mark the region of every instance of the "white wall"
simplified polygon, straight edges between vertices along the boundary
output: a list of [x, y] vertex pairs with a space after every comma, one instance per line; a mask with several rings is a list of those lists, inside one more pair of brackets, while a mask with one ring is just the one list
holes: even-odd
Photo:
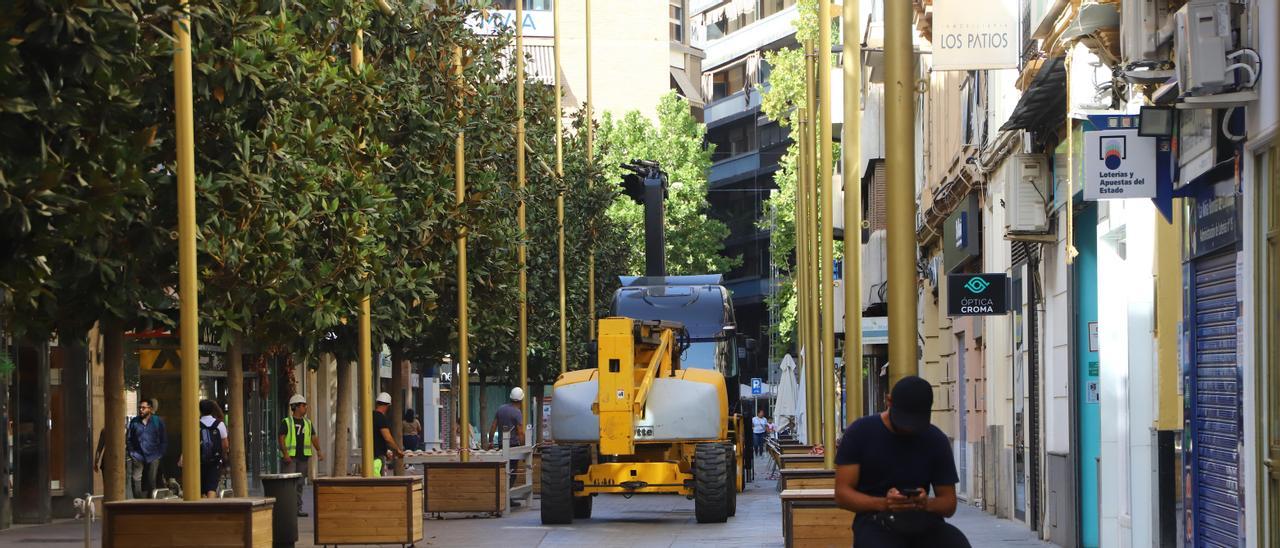
[[1100, 381], [1102, 422], [1101, 431], [1101, 542], [1103, 546], [1134, 547], [1151, 546], [1156, 523], [1154, 472], [1156, 468], [1151, 429], [1155, 418], [1155, 353], [1153, 337], [1153, 292], [1154, 206], [1147, 200], [1113, 200], [1099, 204], [1098, 243]]
[[1067, 271], [1065, 231], [1064, 223], [1059, 223], [1055, 244], [1043, 247], [1042, 270], [1044, 282], [1045, 302], [1043, 321], [1042, 341], [1044, 430], [1045, 436], [1044, 451], [1063, 454], [1071, 453], [1071, 440], [1070, 417], [1073, 412], [1070, 396], [1071, 371], [1070, 352], [1072, 333], [1072, 319], [1070, 291], [1071, 279]]

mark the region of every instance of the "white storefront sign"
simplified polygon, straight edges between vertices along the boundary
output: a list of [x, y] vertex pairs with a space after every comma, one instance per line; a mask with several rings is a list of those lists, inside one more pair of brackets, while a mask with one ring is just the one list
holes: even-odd
[[[494, 35], [503, 30], [509, 29], [514, 32], [515, 17], [516, 13], [514, 10], [483, 10], [474, 15], [467, 20], [467, 26], [475, 33], [485, 35]], [[523, 12], [523, 32], [525, 37], [553, 37], [554, 26], [553, 11], [527, 10]]]
[[1019, 53], [1018, 44], [1020, 34], [1017, 13], [1011, 0], [935, 0], [933, 4], [933, 28], [932, 35], [933, 69], [942, 71], [961, 70], [1010, 69], [1018, 68]]
[[1108, 199], [1156, 198], [1156, 137], [1139, 137], [1137, 128], [1129, 129], [1109, 129], [1085, 132], [1084, 185], [1084, 199], [1092, 201]]

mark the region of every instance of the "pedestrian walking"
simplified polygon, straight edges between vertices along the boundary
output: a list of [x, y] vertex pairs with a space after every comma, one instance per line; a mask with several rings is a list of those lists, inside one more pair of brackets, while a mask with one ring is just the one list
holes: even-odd
[[752, 418], [753, 446], [755, 456], [763, 455], [765, 440], [768, 432], [772, 429], [772, 425], [765, 416], [765, 410], [758, 410], [756, 416]]
[[390, 423], [386, 415], [392, 402], [391, 397], [388, 393], [382, 392], [377, 396], [373, 419], [374, 441], [374, 477], [382, 476], [388, 465], [395, 458], [403, 457], [404, 453], [395, 440], [391, 432]]
[[279, 430], [278, 441], [282, 457], [281, 473], [301, 473], [303, 478], [296, 482], [297, 502], [297, 517], [309, 516], [303, 509], [303, 499], [304, 481], [311, 479], [309, 462], [313, 455], [323, 462], [324, 458], [313, 424], [307, 416], [308, 404], [304, 396], [295, 393], [289, 400], [290, 414], [283, 420]]
[[152, 399], [144, 399], [139, 402], [138, 413], [128, 424], [126, 436], [126, 452], [132, 461], [131, 482], [133, 499], [149, 498], [157, 487], [157, 478], [160, 462], [167, 450], [167, 437], [164, 422], [159, 416], [154, 415], [155, 403]]
[[218, 404], [212, 400], [204, 399], [199, 402], [199, 408], [201, 415], [199, 422], [200, 448], [200, 471], [201, 492], [205, 498], [216, 498], [226, 456], [229, 452], [229, 441], [227, 429], [222, 419], [223, 414]]
[[411, 408], [407, 408], [403, 415], [403, 448], [406, 450], [421, 450], [423, 445], [422, 438], [422, 424], [418, 419], [415, 411]]
[[859, 419], [845, 429], [836, 454], [836, 501], [841, 507], [856, 513], [852, 526], [858, 548], [969, 548], [970, 544], [962, 532], [943, 519], [954, 515], [957, 505], [955, 485], [958, 479], [949, 440], [938, 428], [929, 423], [933, 400], [933, 388], [925, 379], [909, 376], [896, 382], [888, 399], [889, 410]]

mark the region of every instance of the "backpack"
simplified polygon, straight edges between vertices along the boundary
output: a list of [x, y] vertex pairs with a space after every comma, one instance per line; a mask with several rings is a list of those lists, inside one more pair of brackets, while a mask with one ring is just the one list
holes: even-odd
[[222, 423], [215, 418], [211, 426], [205, 426], [202, 421], [200, 424], [200, 450], [201, 460], [203, 464], [212, 464], [217, 465], [222, 463], [222, 438], [218, 428]]

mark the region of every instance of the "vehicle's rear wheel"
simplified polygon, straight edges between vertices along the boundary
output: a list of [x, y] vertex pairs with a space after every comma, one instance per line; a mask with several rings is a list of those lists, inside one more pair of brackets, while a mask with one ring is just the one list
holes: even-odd
[[726, 521], [730, 514], [730, 495], [733, 476], [729, 474], [729, 466], [726, 461], [730, 455], [723, 443], [699, 443], [695, 449], [694, 467], [695, 497], [695, 516], [698, 523], [721, 523]]
[[569, 446], [554, 445], [543, 448], [541, 459], [541, 523], [546, 524], [568, 524], [572, 522], [575, 512], [573, 492], [573, 448]]

